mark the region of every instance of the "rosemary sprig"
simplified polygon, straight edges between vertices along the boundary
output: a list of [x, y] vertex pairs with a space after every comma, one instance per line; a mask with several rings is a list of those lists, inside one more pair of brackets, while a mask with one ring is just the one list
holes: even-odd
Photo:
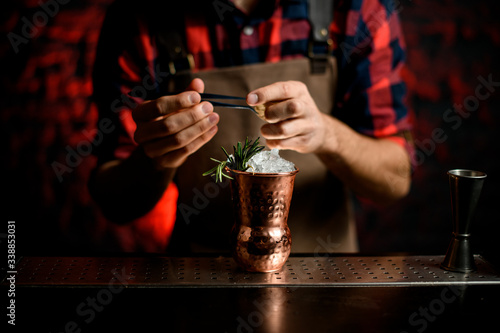
[[237, 142], [237, 146], [233, 146], [234, 155], [229, 155], [225, 148], [221, 147], [223, 151], [227, 158], [224, 162], [213, 158], [209, 158], [213, 161], [219, 163], [215, 167], [204, 173], [203, 172], [203, 177], [208, 175], [213, 176], [215, 175], [216, 182], [222, 182], [222, 177], [225, 177], [229, 179], [234, 179], [223, 172], [226, 166], [233, 170], [245, 171], [247, 168], [247, 164], [251, 157], [252, 157], [259, 152], [264, 149], [264, 146], [259, 146], [259, 137], [253, 142], [247, 137], [243, 146], [241, 142]]

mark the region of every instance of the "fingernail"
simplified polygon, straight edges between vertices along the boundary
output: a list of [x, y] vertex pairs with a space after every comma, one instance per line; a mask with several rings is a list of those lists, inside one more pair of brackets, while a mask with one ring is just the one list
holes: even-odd
[[188, 99], [191, 104], [195, 104], [198, 103], [199, 98], [197, 97], [200, 95], [196, 94], [190, 94], [188, 97]]
[[214, 113], [209, 116], [208, 117], [209, 122], [212, 124], [214, 124], [218, 122], [218, 118], [219, 118], [217, 114], [215, 113]]
[[253, 93], [252, 93], [247, 96], [247, 102], [250, 104], [254, 104], [258, 103], [258, 95]]
[[211, 104], [209, 103], [203, 103], [202, 106], [202, 110], [205, 114], [209, 114], [212, 110], [213, 108]]
[[208, 134], [213, 134], [217, 132], [218, 131], [218, 127], [217, 126], [213, 126], [208, 132], [210, 133]]

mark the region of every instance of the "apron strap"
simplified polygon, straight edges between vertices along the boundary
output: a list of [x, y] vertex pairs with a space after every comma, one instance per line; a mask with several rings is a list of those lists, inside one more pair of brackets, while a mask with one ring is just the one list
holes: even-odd
[[[165, 64], [162, 67], [168, 64], [168, 68], [162, 68], [163, 71], [167, 70], [170, 75], [175, 75], [177, 72], [194, 69], [194, 60], [192, 54], [188, 53], [186, 43], [184, 15], [171, 15], [166, 18], [160, 16], [162, 11], [151, 9], [150, 18], [150, 23], [155, 33], [157, 46], [160, 59], [160, 63]], [[172, 13], [182, 13], [187, 7], [186, 3], [182, 5], [174, 2], [170, 4]]]
[[325, 0], [309, 0], [309, 20], [312, 27], [311, 32], [311, 36], [309, 44], [309, 50], [308, 55], [311, 61], [311, 73], [316, 74], [325, 72], [327, 64], [327, 57], [331, 54], [333, 43], [329, 35], [329, 26], [333, 20], [334, 2], [333, 0], [323, 1]]
[[179, 33], [172, 31], [165, 31], [158, 34], [158, 45], [159, 53], [166, 55], [166, 59], [168, 59], [168, 71], [171, 75], [175, 75], [177, 71], [188, 70], [192, 70], [194, 67], [194, 59], [192, 54], [188, 53], [183, 41]]

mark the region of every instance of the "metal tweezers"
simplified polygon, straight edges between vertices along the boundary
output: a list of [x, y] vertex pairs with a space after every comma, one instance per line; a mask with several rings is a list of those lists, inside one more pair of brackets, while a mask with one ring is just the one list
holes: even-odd
[[[206, 101], [210, 103], [215, 107], [221, 107], [239, 109], [245, 109], [250, 110], [256, 114], [259, 115], [257, 111], [252, 107], [248, 105], [235, 104], [213, 101], [211, 99], [230, 100], [246, 100], [246, 98], [244, 97], [229, 96], [225, 95], [206, 93], [200, 93], [201, 101]], [[151, 100], [159, 98], [163, 96], [175, 95], [179, 93], [166, 93], [162, 94], [155, 92], [149, 92], [145, 100]], [[129, 91], [129, 96], [134, 97]]]
[[244, 105], [227, 103], [220, 102], [209, 100], [212, 99], [233, 100], [246, 100], [246, 98], [244, 97], [229, 96], [216, 94], [205, 93], [201, 93], [200, 95], [202, 99], [202, 101], [206, 101], [211, 103], [214, 106], [241, 109], [248, 109], [255, 113], [256, 114], [258, 114], [256, 110], [252, 107], [248, 105]]

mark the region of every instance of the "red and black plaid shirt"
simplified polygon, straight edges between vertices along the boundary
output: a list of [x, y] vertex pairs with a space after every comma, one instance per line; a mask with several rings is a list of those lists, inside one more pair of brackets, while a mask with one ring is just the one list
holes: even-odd
[[[405, 56], [403, 39], [397, 9], [392, 0], [335, 1], [334, 20], [330, 26], [330, 36], [334, 42], [333, 54], [338, 60], [338, 82], [335, 107], [332, 114], [359, 132], [374, 137], [389, 137], [410, 128], [407, 109], [404, 103], [406, 90], [400, 74]], [[261, 62], [274, 62], [307, 56], [311, 26], [308, 19], [308, 4], [306, 0], [291, 0], [261, 1], [262, 6], [249, 15], [221, 0], [215, 0], [192, 6], [185, 12], [174, 10], [168, 5], [157, 4], [157, 15], [168, 21], [174, 16], [183, 19], [187, 50], [194, 56], [195, 70], [204, 70], [213, 68]], [[132, 103], [126, 94], [137, 87], [146, 87], [153, 78], [160, 81], [165, 78], [158, 71], [158, 51], [147, 10], [137, 10], [137, 6], [118, 0], [110, 9], [102, 31], [100, 45], [96, 59], [94, 85], [101, 119], [111, 119], [117, 127], [99, 148], [99, 154], [102, 161], [118, 158], [126, 158], [136, 145], [133, 139], [135, 124], [132, 120], [130, 107]], [[392, 138], [404, 146], [404, 141], [396, 137]]]

